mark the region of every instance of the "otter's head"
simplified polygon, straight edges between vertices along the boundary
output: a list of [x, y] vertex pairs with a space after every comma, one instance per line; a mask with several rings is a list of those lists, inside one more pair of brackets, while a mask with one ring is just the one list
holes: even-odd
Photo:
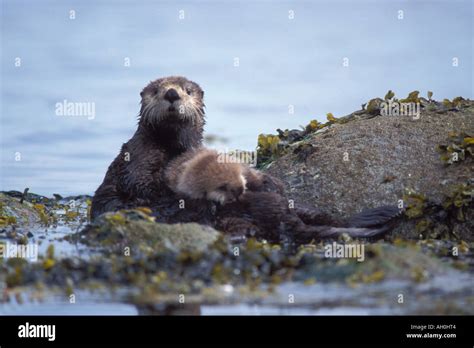
[[214, 176], [211, 181], [212, 183], [212, 187], [207, 187], [206, 198], [213, 201], [223, 204], [231, 203], [237, 201], [241, 195], [246, 191], [246, 180], [242, 173], [241, 166], [237, 164], [214, 163], [210, 166], [220, 166], [219, 170], [212, 170]]
[[[174, 76], [157, 79], [149, 83], [141, 92], [141, 105], [139, 126], [146, 130], [161, 134], [161, 136], [173, 138], [175, 142], [181, 141], [186, 142], [192, 138], [198, 138], [202, 137], [203, 126], [205, 122], [204, 111], [205, 106], [203, 100], [204, 93], [198, 84], [189, 80], [184, 77]], [[183, 131], [183, 128], [187, 132], [181, 138], [174, 133]]]

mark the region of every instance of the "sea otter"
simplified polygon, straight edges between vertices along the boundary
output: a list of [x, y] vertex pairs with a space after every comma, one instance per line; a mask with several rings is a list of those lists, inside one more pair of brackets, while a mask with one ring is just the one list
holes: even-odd
[[385, 207], [364, 212], [355, 218], [343, 221], [322, 213], [315, 208], [298, 206], [294, 209], [288, 209], [283, 183], [270, 175], [248, 168], [243, 167], [242, 172], [245, 179], [246, 191], [240, 196], [239, 190], [233, 194], [240, 199], [227, 204], [216, 206], [211, 196], [200, 199], [186, 199], [186, 208], [182, 209], [180, 203], [184, 196], [179, 192], [173, 192], [166, 179], [166, 169], [170, 163], [180, 155], [193, 157], [202, 145], [203, 129], [205, 122], [203, 91], [198, 84], [183, 77], [173, 76], [152, 81], [140, 93], [142, 99], [137, 130], [130, 140], [122, 146], [120, 153], [108, 168], [103, 182], [96, 191], [92, 200], [91, 217], [94, 218], [105, 212], [142, 206], [151, 207], [157, 217], [157, 221], [169, 223], [182, 222], [196, 222], [213, 226], [225, 232], [249, 234], [276, 241], [283, 235], [293, 234], [294, 240], [302, 243], [313, 239], [335, 237], [345, 232], [357, 237], [372, 237], [388, 230], [385, 223], [398, 213], [398, 209], [393, 207]]
[[244, 176], [245, 169], [244, 165], [239, 163], [232, 156], [209, 149], [203, 147], [195, 150], [190, 150], [179, 156], [170, 162], [165, 171], [165, 178], [167, 183], [172, 190], [177, 193], [193, 199], [207, 199], [223, 205], [235, 201], [242, 195], [246, 188], [246, 180]]
[[96, 191], [92, 200], [91, 217], [94, 218], [104, 212], [140, 206], [150, 206], [166, 197], [170, 197], [170, 191], [163, 179], [163, 169], [170, 160], [187, 150], [201, 145], [203, 129], [205, 122], [204, 104], [203, 99], [204, 93], [198, 84], [183, 77], [174, 76], [158, 79], [149, 83], [141, 92], [141, 106], [137, 130], [130, 140], [123, 145], [119, 154], [109, 167], [102, 183]]

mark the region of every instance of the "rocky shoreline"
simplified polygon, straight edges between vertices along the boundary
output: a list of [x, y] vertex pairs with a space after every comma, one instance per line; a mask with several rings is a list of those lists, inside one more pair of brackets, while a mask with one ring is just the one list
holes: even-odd
[[[101, 302], [114, 301], [135, 306], [140, 314], [199, 314], [202, 308], [217, 308], [232, 315], [234, 306], [259, 306], [263, 309], [298, 311], [304, 309], [314, 314], [342, 310], [347, 313], [406, 314], [474, 314], [474, 263], [473, 166], [474, 102], [460, 98], [438, 102], [414, 92], [400, 101], [391, 94], [369, 101], [362, 109], [339, 119], [328, 113], [328, 123], [312, 121], [302, 130], [279, 130], [277, 135], [261, 135], [259, 139], [259, 168], [284, 180], [289, 199], [315, 205], [327, 213], [348, 216], [364, 209], [385, 204], [401, 204], [404, 214], [397, 228], [383, 239], [375, 242], [353, 240], [345, 236], [337, 240], [317, 241], [294, 249], [252, 238], [238, 242], [211, 228], [192, 223], [170, 225], [158, 223], [149, 209], [143, 208], [108, 213], [89, 223], [90, 196], [45, 197], [26, 192], [9, 191], [0, 193], [0, 246], [38, 245], [38, 259], [33, 261], [22, 258], [0, 258], [0, 314], [8, 305], [27, 306], [36, 301], [58, 305], [91, 304], [99, 297]], [[419, 117], [386, 115], [386, 105], [390, 103], [419, 103]], [[328, 250], [351, 245], [363, 249], [363, 260], [353, 257], [328, 255]]]

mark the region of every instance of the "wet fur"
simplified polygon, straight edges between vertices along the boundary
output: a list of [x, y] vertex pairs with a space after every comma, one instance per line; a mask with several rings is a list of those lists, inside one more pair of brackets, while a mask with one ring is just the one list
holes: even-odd
[[[205, 123], [204, 113], [203, 92], [198, 85], [182, 77], [170, 77], [153, 81], [141, 91], [142, 101], [137, 130], [130, 140], [123, 145], [119, 154], [110, 165], [107, 171], [103, 182], [96, 191], [92, 200], [91, 215], [93, 219], [103, 213], [109, 211], [140, 206], [150, 206], [161, 200], [174, 195], [164, 182], [163, 169], [170, 160], [187, 150], [200, 146], [202, 139], [203, 127]], [[164, 112], [163, 96], [169, 86], [180, 86], [184, 90], [188, 88], [193, 88], [193, 96], [188, 98], [184, 110], [186, 114], [168, 114]]]

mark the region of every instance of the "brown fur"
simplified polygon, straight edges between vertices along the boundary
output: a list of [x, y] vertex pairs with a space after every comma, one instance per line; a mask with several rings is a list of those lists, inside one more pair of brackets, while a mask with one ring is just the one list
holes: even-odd
[[245, 190], [246, 181], [244, 177], [244, 165], [235, 162], [232, 157], [224, 154], [219, 154], [217, 151], [204, 148], [187, 151], [170, 162], [165, 172], [165, 178], [170, 188], [175, 192], [186, 196], [193, 199], [207, 199], [224, 204], [235, 201]]
[[[299, 244], [308, 243], [312, 241], [327, 238], [336, 238], [345, 233], [356, 238], [371, 238], [387, 232], [391, 226], [387, 222], [400, 213], [396, 207], [384, 207], [368, 210], [356, 216], [362, 223], [353, 223], [349, 220], [345, 222], [336, 220], [315, 210], [311, 214], [307, 208], [296, 207], [290, 208], [287, 199], [279, 193], [271, 192], [259, 192], [247, 191], [241, 197], [238, 202], [223, 206], [218, 214], [217, 227], [232, 234], [244, 233], [248, 236], [252, 236], [265, 239], [277, 243], [284, 239]], [[371, 222], [363, 218], [368, 217]], [[308, 219], [306, 224], [304, 218]]]
[[[205, 123], [204, 114], [203, 92], [197, 84], [182, 77], [169, 77], [159, 79], [148, 84], [140, 94], [142, 98], [138, 127], [132, 138], [123, 145], [119, 154], [109, 167], [102, 183], [96, 191], [92, 201], [91, 214], [93, 218], [105, 212], [131, 207], [144, 206], [149, 206], [160, 200], [165, 199], [172, 194], [163, 179], [163, 170], [166, 164], [173, 158], [191, 148], [201, 146], [203, 127]], [[172, 88], [177, 92], [180, 98], [172, 103], [165, 99], [165, 95]], [[173, 105], [174, 109], [169, 108]]]

